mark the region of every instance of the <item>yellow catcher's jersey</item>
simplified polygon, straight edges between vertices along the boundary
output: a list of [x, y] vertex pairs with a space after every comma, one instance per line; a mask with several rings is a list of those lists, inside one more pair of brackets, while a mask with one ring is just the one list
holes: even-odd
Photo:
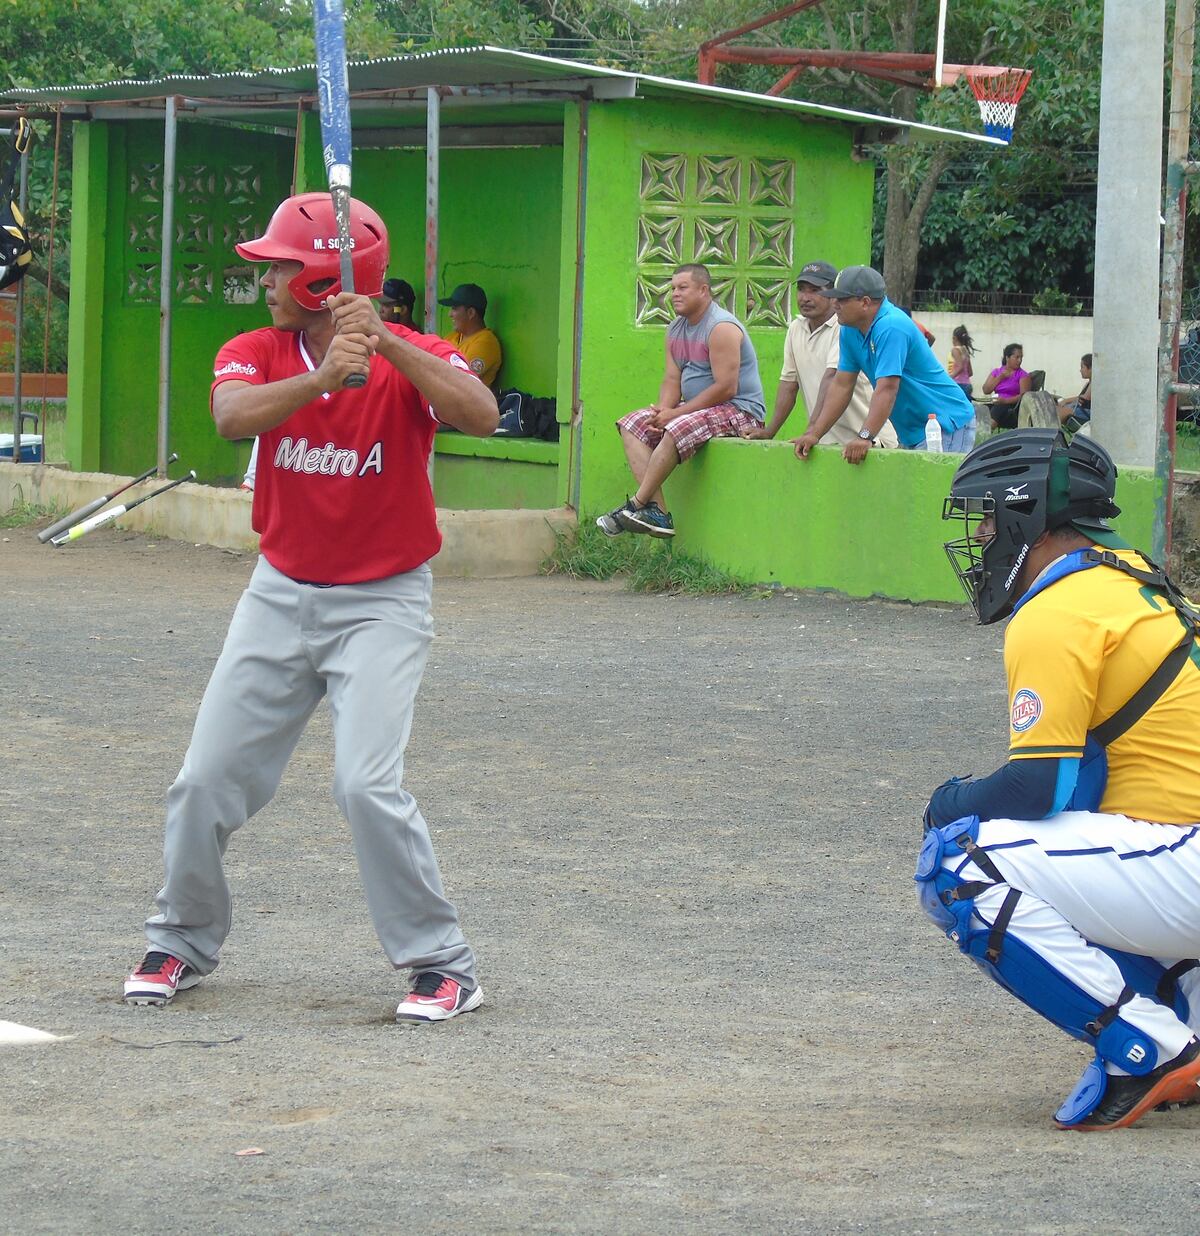
[[[1117, 569], [1100, 565], [1065, 576], [1034, 596], [1013, 617], [1006, 632], [1005, 655], [1010, 707], [1010, 759], [1081, 756], [1088, 730], [1108, 719], [1147, 681], [1182, 635], [1181, 619], [1165, 597]], [[1200, 823], [1200, 649], [1194, 646], [1190, 659], [1167, 690], [1137, 723], [1108, 747], [1108, 781], [1099, 810], [1159, 823]], [[1117, 556], [1142, 570], [1148, 567], [1136, 552], [1119, 551]]]
[[466, 337], [457, 332], [452, 332], [444, 338], [465, 357], [473, 372], [490, 388], [494, 388], [496, 378], [502, 362], [502, 350], [497, 336], [486, 327]]

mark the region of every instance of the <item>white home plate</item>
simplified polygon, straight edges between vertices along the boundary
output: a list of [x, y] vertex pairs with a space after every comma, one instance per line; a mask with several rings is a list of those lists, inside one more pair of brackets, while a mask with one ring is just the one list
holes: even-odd
[[62, 1040], [62, 1036], [57, 1036], [47, 1032], [8, 1021], [0, 1020], [0, 1045], [19, 1045], [58, 1042]]

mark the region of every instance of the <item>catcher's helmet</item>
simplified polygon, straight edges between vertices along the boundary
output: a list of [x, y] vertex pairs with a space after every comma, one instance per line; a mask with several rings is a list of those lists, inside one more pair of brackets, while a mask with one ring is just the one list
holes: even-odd
[[[1019, 429], [992, 437], [970, 452], [955, 473], [950, 494], [943, 504], [943, 519], [962, 520], [965, 536], [945, 543], [947, 554], [982, 624], [989, 624], [1009, 616], [1021, 594], [1017, 583], [1030, 548], [1045, 531], [1069, 524], [1097, 543], [1125, 547], [1106, 521], [1120, 512], [1113, 499], [1118, 471], [1106, 451], [1088, 438], [1076, 436], [1069, 446], [1060, 431], [1053, 429]], [[979, 527], [986, 520], [993, 522], [990, 531]]]
[[[325, 299], [341, 291], [337, 224], [329, 193], [312, 192], [288, 198], [276, 209], [263, 236], [234, 246], [240, 255], [253, 261], [299, 261], [303, 268], [287, 285], [298, 305], [310, 310], [320, 310]], [[350, 198], [350, 230], [355, 291], [375, 298], [380, 295], [389, 257], [388, 232], [379, 215], [365, 203]], [[331, 279], [335, 282], [317, 292], [312, 286]]]

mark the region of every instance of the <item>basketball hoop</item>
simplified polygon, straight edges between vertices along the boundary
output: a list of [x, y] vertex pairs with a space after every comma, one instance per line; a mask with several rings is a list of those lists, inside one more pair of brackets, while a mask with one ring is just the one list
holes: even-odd
[[1018, 104], [1029, 82], [1032, 70], [986, 66], [962, 66], [978, 104], [986, 135], [997, 138], [1007, 143], [1011, 141]]

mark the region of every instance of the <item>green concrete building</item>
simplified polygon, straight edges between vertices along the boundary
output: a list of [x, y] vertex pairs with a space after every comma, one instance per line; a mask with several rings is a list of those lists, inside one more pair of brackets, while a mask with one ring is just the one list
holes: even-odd
[[[489, 294], [488, 322], [504, 343], [500, 385], [556, 398], [559, 442], [437, 435], [434, 477], [438, 505], [459, 508], [575, 508], [583, 517], [614, 505], [630, 488], [615, 418], [656, 398], [662, 370], [671, 271], [681, 261], [703, 261], [713, 272], [715, 298], [747, 324], [760, 359], [768, 403], [773, 399], [799, 264], [817, 257], [839, 264], [869, 261], [874, 170], [863, 149], [882, 140], [991, 140], [796, 100], [749, 94], [492, 48], [475, 48], [370, 61], [350, 66], [355, 193], [382, 214], [392, 239], [390, 272], [419, 288], [416, 316], [460, 282], [478, 282]], [[260, 233], [276, 204], [291, 192], [324, 187], [313, 69], [8, 91], [0, 101], [74, 122], [68, 430], [72, 468], [132, 474], [173, 449], [209, 483], [233, 483], [244, 467], [250, 444], [227, 444], [214, 434], [207, 407], [212, 357], [228, 336], [268, 322], [255, 270], [234, 254], [235, 241]], [[713, 442], [669, 482], [683, 546], [748, 579], [919, 599], [955, 597], [935, 517], [952, 459], [877, 456], [853, 470], [828, 450], [804, 466], [794, 462], [784, 437], [804, 423], [800, 408], [777, 443]], [[450, 325], [437, 305], [428, 322], [440, 335]], [[1153, 502], [1153, 485], [1146, 481], [1134, 508]], [[160, 295], [164, 269], [173, 286], [168, 303]], [[164, 245], [164, 214], [171, 211], [170, 244]], [[163, 165], [174, 159], [173, 195]]]

